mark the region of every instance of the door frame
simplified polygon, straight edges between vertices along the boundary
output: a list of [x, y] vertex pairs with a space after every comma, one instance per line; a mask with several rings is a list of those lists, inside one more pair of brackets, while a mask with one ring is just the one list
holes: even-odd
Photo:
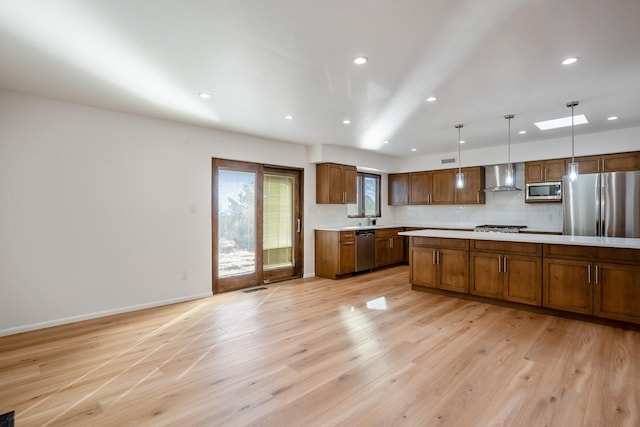
[[[300, 201], [294, 205], [294, 213], [300, 220], [300, 231], [294, 234], [294, 267], [292, 276], [287, 274], [286, 276], [270, 273], [268, 283], [303, 276], [304, 267], [304, 169], [282, 166], [261, 164], [250, 162], [212, 158], [211, 203], [212, 247], [212, 290], [214, 294], [229, 291], [257, 286], [265, 284], [263, 260], [263, 207], [264, 185], [263, 179], [265, 172], [294, 172], [297, 176], [298, 185], [294, 187], [295, 196]], [[256, 267], [254, 273], [228, 277], [220, 279], [218, 275], [218, 244], [219, 240], [218, 231], [218, 172], [220, 168], [225, 168], [256, 173], [255, 203], [256, 209], [255, 218], [256, 246], [255, 263]]]

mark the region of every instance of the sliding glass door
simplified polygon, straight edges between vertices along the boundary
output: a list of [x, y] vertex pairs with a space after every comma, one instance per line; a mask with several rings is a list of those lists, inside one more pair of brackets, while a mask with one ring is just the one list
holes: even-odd
[[259, 164], [214, 159], [212, 180], [213, 272], [213, 288], [215, 293], [255, 286], [272, 281], [302, 276], [301, 248], [302, 239], [301, 214], [301, 171], [283, 168], [265, 167]]
[[301, 233], [300, 197], [300, 171], [269, 168], [264, 170], [263, 181], [263, 276], [265, 282], [292, 277], [301, 276], [302, 271], [298, 262], [301, 254], [299, 240]]

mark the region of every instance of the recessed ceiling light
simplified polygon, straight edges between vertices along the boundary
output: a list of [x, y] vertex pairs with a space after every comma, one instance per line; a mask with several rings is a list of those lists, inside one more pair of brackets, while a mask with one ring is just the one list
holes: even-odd
[[351, 121], [348, 119], [344, 119], [342, 123], [346, 125], [351, 124]]
[[[571, 116], [566, 117], [544, 121], [533, 123], [541, 130], [548, 130], [566, 127], [571, 127], [572, 123]], [[578, 125], [587, 124], [588, 122], [584, 114], [574, 116], [574, 122], [576, 126]]]
[[562, 64], [565, 65], [570, 65], [576, 63], [578, 59], [577, 57], [569, 57], [562, 61]]
[[368, 58], [364, 56], [358, 56], [353, 59], [354, 64], [358, 65], [362, 65], [367, 63], [368, 62]]
[[294, 116], [292, 115], [286, 115], [284, 118], [287, 120], [293, 120]]
[[417, 151], [417, 148], [412, 148], [411, 151], [413, 152]]
[[619, 118], [616, 116], [610, 116], [612, 117], [608, 117], [607, 120], [612, 121], [616, 120]]
[[519, 134], [525, 134], [528, 132], [526, 130], [523, 130], [519, 131]]
[[390, 141], [386, 140], [382, 143], [387, 144], [389, 144]]
[[460, 140], [459, 143], [461, 144], [463, 144], [467, 141], [463, 140]]
[[199, 97], [200, 97], [204, 99], [206, 99], [211, 98], [211, 94], [206, 92], [201, 92], [200, 94], [199, 92]]
[[426, 98], [426, 101], [429, 102], [435, 102], [437, 99], [438, 98], [434, 96], [430, 96]]

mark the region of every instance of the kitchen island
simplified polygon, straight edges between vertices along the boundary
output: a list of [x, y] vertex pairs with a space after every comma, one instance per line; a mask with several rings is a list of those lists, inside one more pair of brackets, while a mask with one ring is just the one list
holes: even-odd
[[640, 324], [640, 239], [551, 235], [541, 234], [480, 233], [464, 231], [420, 230], [398, 233], [409, 238], [410, 281], [414, 290], [445, 292], [452, 295], [469, 295], [484, 299], [532, 306]]

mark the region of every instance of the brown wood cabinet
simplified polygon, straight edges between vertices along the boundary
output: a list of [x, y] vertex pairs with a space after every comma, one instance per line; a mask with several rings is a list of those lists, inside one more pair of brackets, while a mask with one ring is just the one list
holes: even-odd
[[464, 293], [468, 293], [469, 289], [469, 240], [420, 237], [411, 237], [410, 252], [410, 282], [414, 285], [429, 287]]
[[626, 321], [640, 323], [640, 265], [627, 265], [612, 263], [602, 263], [598, 262], [594, 264], [594, 277], [595, 285], [593, 314], [601, 317]]
[[409, 204], [409, 173], [402, 173], [400, 174], [388, 174], [388, 205], [405, 205]]
[[563, 176], [566, 174], [566, 158], [556, 159], [538, 161], [526, 162], [525, 165], [525, 179], [526, 183], [552, 182], [557, 181], [561, 181]]
[[485, 187], [485, 168], [480, 166], [478, 167], [472, 167], [462, 168], [461, 170], [464, 175], [464, 188], [461, 189], [455, 188], [455, 204], [485, 204], [485, 192], [483, 191]]
[[455, 197], [455, 173], [453, 169], [448, 169], [446, 170], [442, 170], [432, 171], [432, 195], [430, 204], [453, 204]]
[[354, 166], [343, 165], [334, 163], [320, 163], [316, 165], [316, 203], [321, 204], [353, 204], [357, 203], [356, 187], [357, 173], [357, 168]]
[[[623, 153], [607, 154], [599, 155], [575, 157], [575, 161], [579, 164], [579, 174], [585, 174], [603, 172], [631, 171], [640, 170], [640, 152], [627, 152]], [[566, 161], [567, 169], [569, 164], [572, 159], [567, 159]]]
[[431, 203], [432, 191], [432, 173], [428, 171], [422, 172], [414, 172], [409, 174], [409, 204], [414, 205], [423, 205]]
[[397, 233], [403, 230], [402, 228], [392, 228], [390, 229], [377, 229], [375, 232], [375, 267], [379, 267], [404, 262], [404, 238]]
[[542, 301], [542, 244], [475, 240], [471, 242], [470, 265], [470, 293], [482, 296], [527, 304], [540, 306]]
[[623, 249], [551, 245], [545, 245], [545, 253], [543, 279], [543, 306], [606, 318], [640, 323], [640, 251], [631, 249]]
[[455, 175], [455, 170], [451, 169], [446, 170], [414, 172], [405, 174], [390, 174], [388, 180], [388, 205], [404, 205], [453, 204], [455, 201], [454, 181]]
[[345, 275], [352, 274], [355, 269], [355, 231], [333, 231], [315, 230], [315, 272], [316, 276], [334, 279]]
[[590, 272], [592, 268], [591, 263], [587, 261], [560, 259], [544, 259], [543, 286], [543, 306], [561, 310], [585, 314], [592, 314], [593, 300]]

